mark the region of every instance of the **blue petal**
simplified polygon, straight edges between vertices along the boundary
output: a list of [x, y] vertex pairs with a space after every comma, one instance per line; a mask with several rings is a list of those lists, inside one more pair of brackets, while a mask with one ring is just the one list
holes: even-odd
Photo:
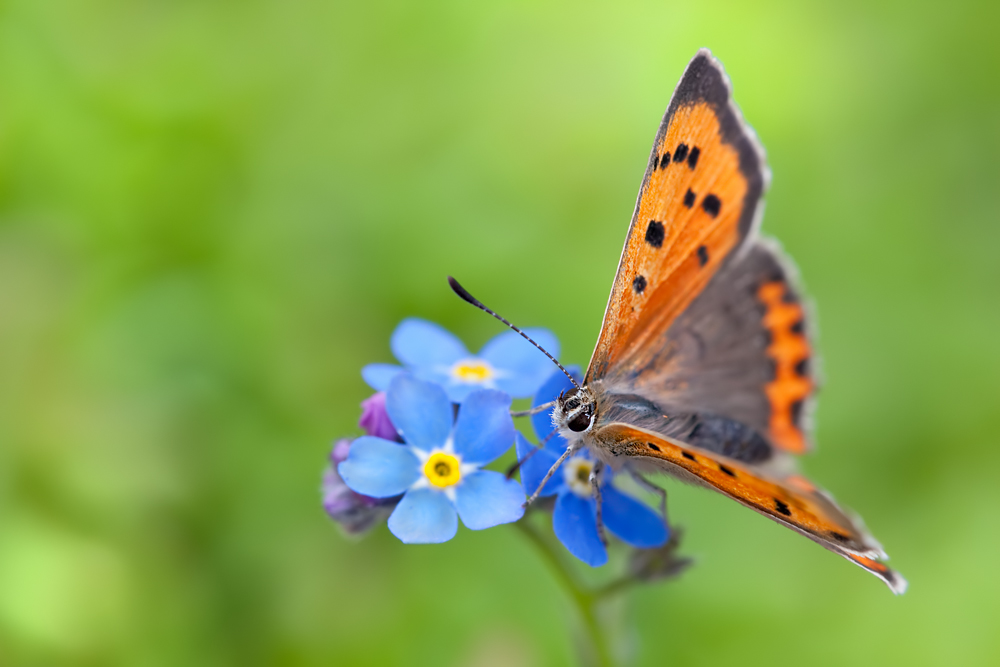
[[451, 430], [452, 424], [452, 407], [444, 390], [437, 384], [421, 381], [406, 373], [400, 373], [391, 383], [387, 393], [386, 408], [392, 422], [407, 443], [419, 449], [426, 451], [443, 446]]
[[386, 391], [394, 377], [404, 369], [400, 366], [388, 364], [375, 363], [365, 366], [362, 370], [362, 376], [365, 381], [371, 387], [377, 391]]
[[429, 489], [416, 489], [407, 492], [388, 519], [388, 529], [404, 543], [440, 543], [450, 540], [457, 532], [457, 515], [454, 506], [442, 492]]
[[[517, 398], [530, 397], [538, 390], [550, 375], [553, 367], [552, 361], [517, 333], [510, 331], [498, 335], [486, 344], [479, 355], [502, 374], [496, 381], [497, 387]], [[559, 354], [559, 343], [555, 336], [547, 329], [526, 329], [525, 333], [557, 359]]]
[[516, 480], [508, 479], [501, 473], [495, 471], [481, 470], [465, 476], [456, 488], [456, 508], [464, 524], [470, 529], [479, 530], [516, 521], [523, 516], [525, 496], [522, 487]]
[[478, 384], [465, 383], [455, 381], [449, 374], [443, 373], [432, 374], [428, 373], [428, 377], [441, 378], [437, 380], [444, 386], [450, 400], [454, 403], [464, 403], [469, 394], [484, 387]]
[[407, 318], [398, 325], [391, 338], [391, 348], [396, 358], [406, 365], [415, 367], [449, 365], [462, 358], [471, 356], [458, 338], [437, 324], [417, 318]]
[[479, 390], [469, 395], [460, 406], [454, 432], [454, 441], [455, 453], [459, 455], [465, 463], [484, 465], [491, 462], [506, 452], [514, 443], [515, 429], [510, 414], [511, 398], [505, 393], [493, 390]]
[[[525, 492], [529, 495], [533, 494], [550, 468], [557, 460], [560, 454], [547, 448], [538, 449], [530, 443], [518, 432], [516, 436], [516, 451], [518, 460], [523, 462], [520, 468], [520, 473]], [[558, 471], [546, 484], [540, 497], [550, 496], [560, 492], [565, 488], [565, 482], [562, 474]], [[530, 454], [530, 458], [524, 459]]]
[[[556, 400], [560, 393], [572, 389], [573, 385], [563, 372], [557, 369], [543, 384], [533, 400], [532, 405], [534, 407]], [[546, 438], [554, 429], [551, 417], [554, 408], [532, 416], [532, 425], [540, 442]], [[563, 436], [555, 435], [547, 442], [546, 447], [562, 453], [568, 445]], [[580, 382], [582, 377], [578, 366], [571, 366], [567, 370]]]
[[337, 471], [349, 488], [358, 493], [377, 498], [384, 498], [398, 495], [406, 491], [420, 476], [420, 462], [416, 455], [407, 447], [381, 438], [370, 436], [363, 436], [354, 441], [350, 447], [347, 459], [338, 465]]
[[441, 384], [448, 393], [448, 399], [453, 403], [464, 403], [466, 398], [473, 392], [482, 387], [472, 384], [466, 384], [463, 382], [455, 382], [449, 377], [448, 379], [441, 381]]
[[608, 559], [607, 552], [599, 537], [596, 522], [596, 507], [593, 499], [583, 498], [571, 492], [558, 495], [553, 515], [553, 529], [557, 537], [574, 556], [592, 567], [598, 567], [606, 563]]
[[429, 366], [416, 368], [411, 371], [417, 378], [440, 384], [445, 390], [452, 403], [463, 403], [469, 394], [476, 391], [486, 389], [495, 389], [495, 380], [490, 380], [479, 382], [464, 382], [457, 379], [451, 374], [451, 368], [442, 365], [433, 367]]
[[649, 506], [625, 494], [608, 484], [602, 487], [603, 510], [602, 517], [607, 529], [623, 541], [633, 546], [641, 548], [649, 548], [661, 546], [666, 543], [669, 536], [668, 530], [661, 516]]

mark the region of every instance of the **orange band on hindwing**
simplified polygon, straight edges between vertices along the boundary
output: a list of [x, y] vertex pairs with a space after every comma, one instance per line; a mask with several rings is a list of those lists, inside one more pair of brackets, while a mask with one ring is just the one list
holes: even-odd
[[775, 364], [774, 379], [764, 387], [771, 409], [769, 424], [769, 435], [775, 445], [788, 451], [802, 453], [808, 449], [803, 429], [805, 403], [813, 389], [809, 366], [811, 350], [804, 329], [804, 309], [784, 281], [772, 281], [762, 284], [757, 291], [757, 298], [765, 305], [763, 324], [771, 338], [766, 352]]

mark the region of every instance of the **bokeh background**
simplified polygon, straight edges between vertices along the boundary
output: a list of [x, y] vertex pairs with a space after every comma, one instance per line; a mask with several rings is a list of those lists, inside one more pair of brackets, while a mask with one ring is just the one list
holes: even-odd
[[585, 365], [593, 345], [653, 135], [681, 70], [699, 46], [708, 46], [725, 62], [741, 107], [767, 148], [774, 177], [763, 227], [794, 256], [817, 307], [826, 380], [817, 415], [819, 449], [803, 467], [865, 517], [912, 585], [901, 599], [859, 569], [719, 496], [670, 484], [671, 508], [697, 565], [678, 581], [636, 590], [628, 605], [636, 664], [995, 664], [1000, 661], [1000, 481], [1000, 113], [1000, 5], [994, 2], [440, 2], [8, 0], [0, 4], [0, 663], [14, 665], [560, 665], [574, 662], [573, 610], [535, 552], [512, 527], [467, 532], [441, 547], [404, 547], [383, 528], [357, 543], [345, 539], [320, 508], [318, 484], [332, 439], [357, 433], [363, 363], [390, 360], [388, 337], [401, 317], [415, 315], [442, 322], [476, 349], [500, 328], [449, 293], [444, 275], [455, 274], [482, 299], [521, 325], [549, 327], [561, 338], [566, 361]]

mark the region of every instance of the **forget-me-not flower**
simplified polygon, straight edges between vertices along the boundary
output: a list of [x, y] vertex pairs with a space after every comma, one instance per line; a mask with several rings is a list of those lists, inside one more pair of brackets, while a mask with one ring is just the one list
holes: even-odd
[[[472, 355], [458, 338], [438, 325], [418, 318], [409, 318], [402, 321], [391, 336], [391, 348], [396, 358], [417, 378], [434, 382], [443, 385], [451, 402], [461, 403], [475, 389], [498, 389], [515, 398], [525, 398], [533, 396], [551, 373], [551, 363], [545, 355], [513, 331], [502, 333], [490, 340], [477, 355]], [[386, 391], [394, 377], [404, 369], [399, 366], [388, 364], [368, 364], [362, 371], [363, 379], [377, 391]], [[558, 357], [559, 347], [556, 337], [546, 329], [525, 329], [526, 333], [554, 356]]]
[[404, 494], [388, 521], [389, 530], [405, 543], [435, 543], [447, 541], [456, 534], [458, 516], [468, 528], [477, 530], [515, 521], [523, 515], [524, 494], [520, 484], [498, 472], [480, 469], [509, 449], [514, 440], [514, 427], [509, 411], [512, 398], [499, 390], [478, 390], [466, 395], [453, 422], [453, 404], [441, 386], [402, 372], [393, 378], [387, 390], [386, 407], [390, 420], [404, 440], [403, 445], [373, 436], [359, 437], [352, 445], [347, 459], [339, 464], [338, 472], [349, 488], [358, 493], [377, 498], [385, 498]]
[[[585, 450], [580, 450], [568, 459], [546, 484], [539, 496], [557, 496], [553, 513], [553, 530], [557, 537], [575, 557], [594, 567], [605, 564], [608, 559], [607, 551], [600, 538], [596, 518], [597, 507], [589, 478], [596, 460]], [[601, 476], [602, 520], [607, 530], [626, 543], [639, 548], [659, 547], [667, 542], [669, 532], [663, 518], [646, 504], [621, 492], [611, 484], [613, 471], [606, 466]], [[518, 458], [523, 461], [520, 469], [525, 491], [530, 495], [535, 491], [549, 469], [566, 450], [568, 443], [558, 434], [553, 434], [544, 447], [525, 459], [536, 448], [518, 433], [516, 445]], [[534, 407], [555, 400], [560, 393], [574, 387], [564, 374], [557, 371], [546, 381], [533, 401]], [[540, 443], [554, 431], [550, 410], [532, 416], [532, 422]], [[574, 378], [580, 379], [579, 369], [571, 368]]]

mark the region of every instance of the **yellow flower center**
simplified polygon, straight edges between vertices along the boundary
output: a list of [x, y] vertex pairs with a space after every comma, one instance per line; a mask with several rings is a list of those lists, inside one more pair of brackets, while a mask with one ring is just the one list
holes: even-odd
[[491, 366], [487, 363], [478, 359], [468, 359], [456, 363], [451, 370], [452, 376], [461, 382], [472, 384], [480, 384], [492, 378], [495, 373]]
[[432, 485], [443, 488], [454, 485], [460, 481], [461, 476], [459, 460], [454, 455], [438, 452], [431, 455], [426, 462], [424, 466], [424, 474]]
[[594, 462], [583, 457], [578, 456], [570, 458], [564, 465], [563, 472], [565, 482], [572, 492], [583, 497], [588, 497], [592, 495], [592, 490], [590, 480], [590, 476], [594, 466]]

